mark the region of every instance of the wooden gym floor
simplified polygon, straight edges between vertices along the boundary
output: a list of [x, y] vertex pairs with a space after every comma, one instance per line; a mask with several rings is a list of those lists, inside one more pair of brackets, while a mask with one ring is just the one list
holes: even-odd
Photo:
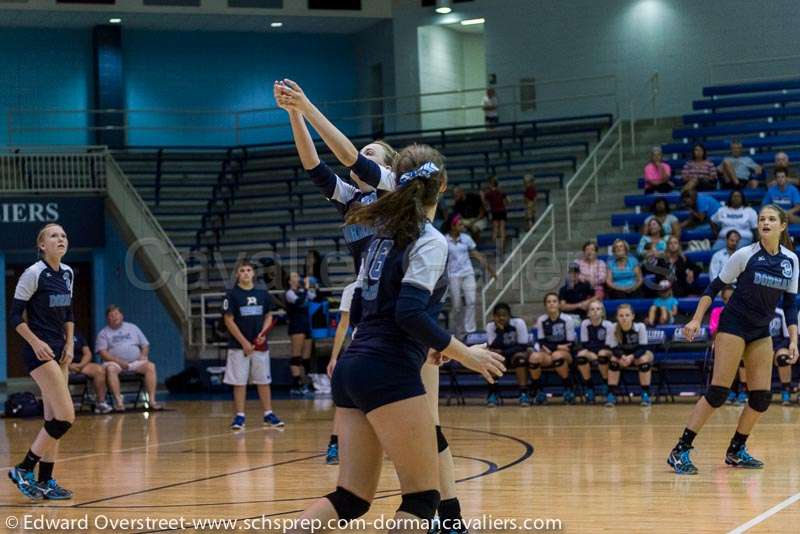
[[[724, 406], [696, 440], [695, 461], [701, 471], [697, 477], [676, 477], [665, 464], [666, 455], [682, 429], [691, 404], [657, 405], [647, 410], [631, 404], [615, 408], [552, 405], [523, 409], [509, 402], [495, 410], [479, 406], [441, 408], [442, 422], [456, 457], [458, 492], [466, 518], [478, 519], [484, 514], [497, 518], [560, 520], [564, 532], [800, 532], [800, 408], [773, 405], [759, 424], [750, 444], [751, 452], [768, 464], [763, 472], [728, 469], [721, 461], [740, 408]], [[8, 518], [88, 519], [88, 532], [168, 532], [164, 525], [148, 526], [143, 520], [209, 518], [292, 518], [313, 499], [334, 489], [338, 467], [323, 464], [332, 415], [330, 400], [275, 402], [275, 411], [288, 423], [284, 432], [261, 428], [255, 401], [249, 401], [248, 429], [239, 433], [228, 432], [230, 403], [219, 401], [172, 402], [167, 413], [81, 416], [62, 442], [55, 474], [58, 481], [75, 492], [74, 500], [31, 505], [8, 481], [0, 486], [0, 532], [84, 532], [80, 527], [24, 530]], [[0, 460], [5, 467], [19, 461], [40, 426], [38, 421], [3, 420], [0, 436]], [[397, 478], [387, 460], [379, 488], [379, 496], [365, 520], [392, 515], [399, 503]], [[141, 521], [128, 527], [111, 528], [120, 519]], [[201, 531], [187, 526], [182, 532]], [[221, 532], [209, 527], [202, 532]]]

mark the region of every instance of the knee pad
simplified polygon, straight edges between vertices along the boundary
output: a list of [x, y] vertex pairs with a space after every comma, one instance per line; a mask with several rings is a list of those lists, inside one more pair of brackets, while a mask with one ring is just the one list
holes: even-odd
[[563, 359], [557, 359], [553, 361], [552, 366], [554, 368], [558, 368], [566, 364], [566, 361]]
[[536, 370], [540, 368], [540, 363], [533, 362], [529, 362], [528, 365], [529, 369], [532, 370]]
[[45, 421], [44, 426], [45, 431], [54, 439], [58, 440], [70, 429], [72, 425], [70, 422], [53, 419]]
[[290, 360], [290, 366], [302, 367], [303, 365], [303, 361], [302, 357], [298, 356], [292, 356]]
[[772, 395], [771, 391], [765, 390], [755, 390], [750, 392], [748, 402], [749, 407], [758, 412], [764, 413], [763, 412], [767, 411], [772, 399]]
[[590, 359], [585, 356], [577, 356], [575, 361], [577, 365], [585, 365], [590, 363]]
[[723, 405], [725, 402], [729, 393], [729, 388], [715, 385], [710, 385], [704, 396], [706, 400], [712, 407], [717, 408]]
[[789, 359], [790, 361], [790, 356], [787, 354], [782, 354], [777, 357], [776, 362], [777, 366], [780, 367], [785, 367], [790, 366]]
[[598, 356], [597, 360], [599, 364], [604, 365], [608, 365], [610, 361], [610, 358], [607, 356]]
[[651, 370], [652, 368], [652, 364], [650, 363], [644, 363], [638, 366], [638, 371], [641, 373], [647, 372]]
[[620, 364], [616, 361], [611, 360], [609, 364], [609, 370], [614, 371], [619, 371], [621, 367], [620, 368]]
[[528, 360], [526, 356], [514, 356], [511, 361], [511, 367], [514, 368], [523, 367], [527, 366]]
[[429, 490], [427, 491], [418, 492], [403, 495], [401, 504], [398, 510], [415, 516], [424, 519], [429, 520], [433, 518], [439, 505], [440, 499], [440, 493], [436, 490]]
[[739, 368], [745, 368], [745, 365], [743, 359], [740, 359], [739, 364]]
[[325, 496], [331, 503], [340, 519], [351, 520], [362, 516], [367, 513], [371, 505], [368, 501], [362, 499], [351, 492], [338, 485], [335, 491]]
[[446, 450], [450, 446], [446, 439], [440, 427], [442, 426], [436, 425], [436, 430], [437, 444], [438, 452], [440, 453]]

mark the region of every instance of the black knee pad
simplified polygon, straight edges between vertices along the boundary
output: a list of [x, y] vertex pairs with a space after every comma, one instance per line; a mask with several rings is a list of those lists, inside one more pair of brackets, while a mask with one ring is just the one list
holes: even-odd
[[436, 430], [437, 444], [438, 452], [440, 453], [446, 450], [449, 446], [445, 436], [442, 431], [440, 426], [436, 424]]
[[45, 421], [44, 426], [45, 431], [54, 439], [58, 440], [70, 429], [72, 425], [70, 422], [53, 419]]
[[772, 399], [772, 395], [771, 391], [765, 390], [755, 390], [750, 392], [748, 402], [749, 407], [758, 412], [764, 413], [763, 412], [767, 411]]
[[717, 408], [723, 405], [725, 402], [729, 393], [729, 388], [715, 385], [710, 385], [704, 396], [706, 400], [712, 407]]
[[597, 360], [600, 365], [608, 365], [610, 361], [610, 358], [607, 356], [598, 356]]
[[614, 371], [619, 371], [620, 369], [621, 368], [619, 363], [615, 361], [611, 360], [609, 364], [609, 370]]
[[652, 365], [649, 363], [644, 363], [638, 366], [638, 371], [642, 373], [649, 371], [652, 369]]
[[554, 368], [558, 368], [566, 364], [566, 361], [563, 359], [558, 359], [553, 361], [552, 366]]
[[362, 516], [368, 512], [371, 505], [368, 501], [362, 499], [351, 492], [338, 485], [335, 491], [325, 496], [332, 504], [339, 518], [347, 520], [355, 519]]
[[525, 367], [528, 363], [528, 358], [525, 356], [514, 356], [511, 361], [511, 368]]
[[789, 359], [790, 361], [790, 356], [787, 354], [782, 354], [777, 357], [776, 362], [777, 366], [780, 367], [785, 367], [790, 366]]
[[535, 370], [540, 368], [540, 364], [538, 363], [533, 362], [529, 362], [528, 366], [530, 370]]
[[590, 363], [590, 359], [585, 356], [577, 356], [575, 361], [577, 365], [585, 365]]
[[739, 368], [745, 368], [745, 365], [743, 359], [740, 359], [739, 364]]
[[440, 499], [440, 493], [436, 490], [430, 490], [415, 493], [405, 494], [402, 497], [402, 502], [398, 510], [415, 516], [427, 520], [433, 519], [439, 505]]
[[301, 367], [303, 366], [303, 361], [302, 357], [298, 356], [292, 356], [290, 360], [290, 366], [294, 366]]

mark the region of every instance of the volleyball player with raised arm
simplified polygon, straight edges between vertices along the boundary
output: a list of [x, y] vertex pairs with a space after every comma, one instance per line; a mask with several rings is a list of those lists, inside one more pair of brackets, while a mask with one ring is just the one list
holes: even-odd
[[[430, 348], [479, 372], [490, 382], [504, 371], [502, 357], [481, 346], [467, 347], [440, 327], [433, 316], [446, 289], [445, 273], [447, 246], [445, 239], [431, 224], [441, 194], [446, 188], [446, 178], [441, 155], [429, 146], [412, 145], [403, 150], [397, 160], [398, 190], [386, 195], [376, 202], [353, 211], [346, 221], [376, 229], [376, 234], [363, 258], [351, 311], [351, 318], [358, 327], [350, 346], [337, 362], [333, 375], [332, 391], [340, 419], [340, 469], [336, 491], [316, 501], [303, 514], [302, 519], [320, 519], [324, 526], [329, 519], [354, 519], [368, 512], [380, 478], [384, 449], [393, 462], [400, 482], [402, 501], [395, 518], [432, 520], [440, 501], [438, 459], [434, 422], [421, 377], [421, 369]], [[424, 520], [418, 527], [402, 531], [425, 533]]]
[[[38, 234], [36, 242], [38, 252], [42, 258], [23, 272], [16, 286], [10, 315], [11, 323], [17, 332], [26, 341], [22, 355], [29, 372], [41, 391], [44, 408], [44, 424], [23, 460], [7, 473], [22, 494], [33, 500], [50, 499], [56, 500], [71, 499], [72, 492], [58, 485], [52, 475], [61, 437], [70, 429], [75, 418], [74, 408], [68, 387], [68, 366], [73, 361], [74, 343], [74, 321], [72, 309], [74, 274], [72, 268], [60, 262], [68, 249], [68, 238], [63, 228], [57, 224], [47, 224]], [[39, 463], [38, 481], [34, 474], [34, 467]]]
[[798, 258], [791, 248], [787, 215], [778, 205], [769, 204], [761, 208], [758, 218], [758, 241], [736, 251], [728, 260], [718, 277], [711, 282], [699, 302], [693, 318], [684, 328], [687, 339], [692, 340], [699, 329], [702, 320], [717, 293], [727, 284], [735, 284], [734, 292], [720, 317], [715, 343], [715, 358], [712, 381], [704, 396], [696, 403], [683, 434], [671, 452], [667, 461], [677, 474], [694, 474], [698, 472], [689, 455], [694, 438], [715, 410], [724, 403], [741, 359], [744, 358], [750, 392], [748, 404], [741, 413], [735, 433], [726, 452], [725, 463], [732, 466], [755, 469], [763, 467], [764, 463], [748, 454], [746, 441], [757, 421], [770, 405], [773, 349], [769, 328], [779, 302], [784, 312], [789, 334], [788, 356], [792, 363], [798, 360], [796, 295], [798, 288]]

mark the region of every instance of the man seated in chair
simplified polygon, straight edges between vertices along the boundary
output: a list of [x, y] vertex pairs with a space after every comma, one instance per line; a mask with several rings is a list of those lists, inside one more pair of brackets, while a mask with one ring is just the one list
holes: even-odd
[[106, 402], [107, 387], [106, 386], [106, 373], [102, 366], [92, 361], [92, 352], [85, 338], [75, 331], [74, 336], [74, 356], [73, 363], [68, 364], [71, 375], [84, 375], [92, 381], [96, 396], [97, 402], [94, 409], [95, 413], [100, 413], [105, 414], [111, 412], [112, 408]]
[[114, 411], [124, 411], [124, 406], [120, 383], [120, 373], [127, 371], [139, 373], [144, 376], [144, 382], [151, 409], [156, 410], [163, 409], [156, 401], [157, 376], [155, 364], [148, 359], [149, 351], [149, 342], [142, 332], [136, 325], [124, 321], [123, 313], [119, 307], [111, 304], [106, 311], [107, 326], [97, 335], [96, 350], [104, 361], [103, 366], [106, 370], [108, 386], [114, 398]]

